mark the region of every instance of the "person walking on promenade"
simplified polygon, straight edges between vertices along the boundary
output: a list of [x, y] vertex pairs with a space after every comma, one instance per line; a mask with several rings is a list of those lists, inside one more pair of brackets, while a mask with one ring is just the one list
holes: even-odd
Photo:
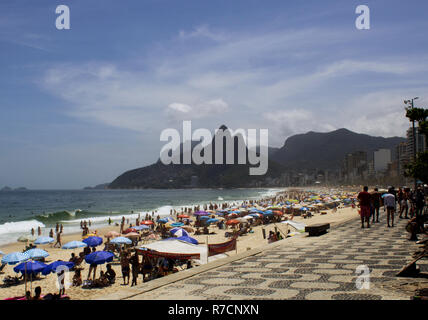
[[[394, 215], [396, 208], [396, 199], [393, 193], [391, 192], [394, 191], [390, 188], [387, 193], [386, 193], [382, 196], [385, 208], [386, 208], [387, 214], [387, 226], [389, 227], [393, 227], [394, 225]], [[391, 221], [391, 226], [390, 223], [390, 219]]]
[[405, 219], [408, 219], [408, 213], [409, 205], [408, 201], [410, 201], [410, 197], [409, 199], [410, 194], [410, 190], [409, 190], [405, 188], [398, 200], [400, 205], [400, 211], [399, 218], [402, 219], [403, 219], [402, 215], [404, 211], [405, 213]]
[[364, 220], [366, 220], [367, 228], [370, 228], [370, 223], [369, 225], [370, 219], [370, 208], [371, 196], [369, 192], [368, 194], [368, 187], [364, 185], [363, 191], [361, 191], [358, 195], [359, 204], [360, 208], [361, 224], [361, 228], [364, 228]]
[[418, 187], [415, 193], [415, 199], [416, 217], [417, 217], [421, 216], [423, 213], [423, 209], [425, 205], [425, 196], [423, 191], [421, 187]]
[[371, 201], [372, 219], [372, 223], [375, 223], [375, 215], [376, 217], [376, 222], [379, 222], [379, 211], [381, 203], [381, 195], [378, 191], [378, 188], [374, 188], [374, 190], [371, 194]]

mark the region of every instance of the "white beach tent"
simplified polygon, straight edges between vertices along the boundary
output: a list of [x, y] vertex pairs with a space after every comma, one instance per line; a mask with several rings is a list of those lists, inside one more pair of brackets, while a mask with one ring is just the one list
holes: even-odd
[[293, 221], [288, 220], [286, 221], [285, 221], [280, 222], [286, 224], [290, 225], [299, 231], [304, 231], [306, 226], [304, 223], [301, 223]]
[[146, 248], [160, 252], [180, 254], [200, 254], [200, 259], [195, 261], [200, 264], [206, 264], [208, 261], [208, 249], [206, 245], [197, 245], [189, 243], [185, 241], [177, 240], [163, 240], [157, 241], [152, 243], [141, 246], [140, 249]]

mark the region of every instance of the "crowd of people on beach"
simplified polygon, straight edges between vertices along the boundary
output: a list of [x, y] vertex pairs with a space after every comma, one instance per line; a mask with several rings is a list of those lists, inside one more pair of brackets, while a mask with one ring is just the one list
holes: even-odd
[[[308, 219], [316, 213], [326, 214], [321, 210], [332, 209], [335, 213], [339, 206], [358, 207], [361, 219], [361, 228], [370, 228], [370, 223], [380, 223], [380, 210], [384, 207], [387, 226], [394, 227], [394, 213], [399, 212], [399, 218], [409, 219], [407, 231], [411, 232], [413, 238], [421, 229], [421, 219], [425, 206], [426, 190], [421, 186], [414, 190], [406, 187], [382, 189], [374, 188], [371, 193], [366, 185], [360, 193], [355, 192], [323, 194], [311, 191], [293, 190], [282, 192], [270, 197], [239, 202], [210, 203], [177, 209], [171, 209], [169, 218], [191, 234], [208, 234], [225, 229], [225, 238], [240, 237], [252, 232], [252, 228], [259, 225], [267, 225], [285, 220], [292, 220], [296, 214]], [[133, 221], [123, 216], [119, 223], [114, 223], [118, 228], [118, 237], [132, 235], [132, 244], [115, 244], [110, 242], [113, 237], [107, 237], [103, 250], [114, 253], [114, 260], [106, 265], [106, 270], [101, 270], [97, 276], [97, 264], [90, 264], [86, 278], [82, 279], [84, 267], [82, 263], [89, 254], [96, 252], [98, 248], [86, 246], [79, 254], [72, 253], [69, 262], [73, 262], [73, 268], [69, 270], [74, 272], [71, 285], [75, 287], [90, 288], [103, 288], [116, 283], [117, 274], [112, 265], [119, 265], [124, 285], [136, 286], [141, 274], [143, 283], [167, 275], [195, 266], [191, 259], [183, 260], [140, 254], [137, 249], [147, 243], [172, 237], [171, 226], [155, 210], [150, 213], [141, 214]], [[289, 236], [276, 228], [265, 237], [263, 228], [263, 237], [270, 243], [284, 239]], [[82, 238], [98, 235], [96, 230], [90, 231], [91, 221], [81, 220]], [[56, 242], [53, 247], [61, 246], [62, 224], [56, 223]], [[216, 223], [208, 224], [197, 213], [203, 211]], [[63, 285], [58, 297], [65, 296], [65, 289]], [[41, 293], [36, 293], [33, 298], [37, 300]], [[113, 221], [110, 217], [107, 224], [111, 225]], [[146, 225], [136, 231], [135, 227]], [[53, 229], [50, 229], [50, 236], [53, 237]], [[250, 216], [248, 212], [259, 212]], [[38, 234], [42, 234], [39, 227]], [[232, 224], [232, 220], [238, 221]]]

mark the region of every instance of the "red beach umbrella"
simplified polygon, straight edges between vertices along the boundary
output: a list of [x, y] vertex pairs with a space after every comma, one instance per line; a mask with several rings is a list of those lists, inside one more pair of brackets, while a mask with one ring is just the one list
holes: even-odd
[[226, 225], [233, 225], [241, 223], [237, 220], [235, 219], [234, 219], [230, 220], [229, 219], [226, 223]]
[[126, 229], [124, 232], [123, 230], [123, 234], [127, 234], [133, 232], [135, 232], [136, 234], [137, 230], [133, 228], [130, 228]]
[[150, 220], [145, 220], [141, 222], [140, 225], [142, 224], [145, 225], [150, 225], [154, 224], [154, 222]]
[[181, 215], [176, 216], [179, 218], [189, 218], [189, 216], [185, 214], [181, 214]]

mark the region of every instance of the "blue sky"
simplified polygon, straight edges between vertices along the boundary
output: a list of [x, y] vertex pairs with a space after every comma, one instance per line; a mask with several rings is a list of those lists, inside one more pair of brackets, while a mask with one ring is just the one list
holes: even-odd
[[[269, 145], [281, 146], [289, 135], [311, 131], [328, 131], [343, 127], [359, 132], [380, 136], [403, 136], [408, 124], [403, 115], [403, 99], [420, 95], [419, 106], [428, 106], [428, 25], [426, 1], [238, 1], [169, 1], [163, 0], [93, 1], [22, 1], [2, 0], [0, 7], [0, 186], [39, 188], [76, 188], [110, 181], [126, 170], [150, 164], [158, 158], [162, 144], [159, 140], [160, 132], [166, 128], [181, 128], [182, 120], [192, 120], [193, 128], [203, 127], [213, 130], [223, 123], [232, 128], [269, 128]], [[71, 12], [71, 30], [55, 29], [55, 7], [60, 4], [68, 5]], [[355, 26], [355, 8], [361, 4], [369, 5], [371, 16], [371, 30], [357, 30]]]

